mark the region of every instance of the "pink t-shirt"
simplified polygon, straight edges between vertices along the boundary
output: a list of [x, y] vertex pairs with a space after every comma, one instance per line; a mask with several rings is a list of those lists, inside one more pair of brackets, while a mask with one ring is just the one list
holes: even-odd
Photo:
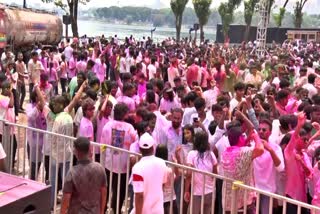
[[96, 63], [94, 67], [94, 71], [97, 77], [100, 81], [101, 84], [105, 79], [106, 69], [106, 64], [104, 63], [102, 64], [100, 59], [98, 59], [97, 58]]
[[[113, 120], [106, 123], [102, 131], [100, 143], [105, 144], [124, 149], [129, 150], [131, 144], [139, 139], [136, 132], [132, 125], [128, 123], [121, 121]], [[105, 167], [107, 169], [117, 173], [126, 173], [127, 169], [127, 160], [129, 157], [128, 153], [113, 151], [109, 149], [106, 150]]]
[[[254, 186], [252, 171], [253, 172], [252, 156], [254, 147], [229, 147], [222, 153], [221, 162], [221, 167], [222, 175], [229, 178], [236, 180], [241, 181], [245, 184], [250, 186]], [[223, 208], [227, 211], [231, 211], [231, 202], [232, 182], [223, 182], [223, 196], [222, 200]], [[247, 191], [248, 195], [247, 196], [247, 201], [244, 201], [245, 197], [245, 193], [243, 189], [240, 189], [238, 194], [237, 207], [238, 209], [243, 207], [245, 203], [248, 205], [252, 204], [255, 195], [254, 192]]]
[[129, 107], [130, 111], [134, 111], [136, 107], [135, 108], [135, 103], [134, 99], [133, 99], [130, 97], [123, 95], [124, 96], [120, 96], [117, 98], [117, 102], [120, 103], [121, 103], [121, 102], [126, 104]]
[[69, 62], [68, 78], [72, 78], [76, 76], [77, 69], [76, 68], [77, 63], [76, 59], [75, 59], [72, 57]]
[[80, 71], [85, 72], [86, 71], [87, 63], [84, 61], [79, 61], [78, 63], [77, 61], [76, 68], [79, 73]]
[[[301, 164], [295, 157], [297, 153], [295, 149], [290, 152], [287, 145], [287, 147], [284, 154], [285, 155], [286, 171], [287, 180], [286, 183], [285, 194], [294, 199], [303, 202], [307, 203], [306, 181], [307, 176], [306, 175], [303, 168], [302, 168]], [[307, 154], [303, 152], [303, 160], [304, 160], [306, 164], [311, 170], [312, 171], [310, 160]], [[291, 140], [291, 142], [293, 138], [292, 136]]]
[[[216, 164], [217, 166], [217, 160], [213, 152], [205, 152], [202, 159], [199, 155], [199, 151], [193, 150], [188, 153], [187, 160], [187, 164], [191, 165], [197, 169], [211, 173], [213, 172], [213, 169]], [[206, 175], [205, 184], [204, 186], [203, 184], [204, 180], [203, 175], [199, 173], [195, 173], [194, 176], [193, 183], [194, 189], [193, 194], [200, 196], [198, 195], [208, 194], [213, 192], [215, 186], [213, 177], [207, 176]], [[203, 185], [205, 188], [203, 191]]]
[[92, 141], [93, 141], [94, 133], [92, 121], [85, 117], [82, 117], [80, 124], [79, 131], [79, 137], [85, 137]]

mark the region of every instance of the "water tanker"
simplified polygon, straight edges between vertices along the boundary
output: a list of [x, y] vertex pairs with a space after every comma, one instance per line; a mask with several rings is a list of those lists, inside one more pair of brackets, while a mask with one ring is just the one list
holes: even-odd
[[40, 43], [46, 45], [56, 45], [61, 41], [63, 28], [61, 19], [55, 14], [43, 11], [37, 10], [28, 9], [24, 9], [16, 7], [11, 7], [0, 3], [0, 48], [3, 48], [7, 45], [13, 46], [14, 48], [25, 49], [31, 48], [34, 43]]

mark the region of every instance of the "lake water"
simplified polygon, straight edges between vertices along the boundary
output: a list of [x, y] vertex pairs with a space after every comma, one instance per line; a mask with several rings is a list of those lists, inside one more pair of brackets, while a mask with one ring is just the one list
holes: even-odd
[[[78, 20], [79, 35], [82, 36], [85, 34], [88, 36], [96, 36], [104, 34], [107, 37], [113, 36], [117, 33], [118, 38], [123, 39], [127, 36], [133, 35], [134, 37], [139, 39], [143, 37], [143, 36], [147, 37], [151, 35], [151, 29], [153, 29], [152, 25], [135, 25], [117, 24], [109, 23], [101, 21], [85, 20]], [[154, 40], [159, 41], [169, 37], [175, 37], [175, 28], [165, 27], [157, 27], [157, 28], [153, 35]], [[216, 37], [216, 29], [212, 27], [204, 27], [205, 34], [205, 38], [214, 41]], [[183, 26], [181, 30], [181, 37], [189, 37], [189, 26]], [[71, 26], [69, 29], [69, 36], [72, 35]], [[195, 32], [192, 32], [193, 37]], [[199, 30], [198, 32], [198, 39], [199, 37]]]

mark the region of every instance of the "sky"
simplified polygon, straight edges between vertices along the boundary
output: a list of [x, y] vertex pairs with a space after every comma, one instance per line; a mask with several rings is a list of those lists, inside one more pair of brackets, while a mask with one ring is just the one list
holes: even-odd
[[[120, 7], [125, 6], [144, 6], [154, 8], [154, 9], [159, 8], [169, 8], [170, 6], [170, 0], [92, 0], [85, 6], [80, 6], [83, 8], [101, 7], [120, 6]], [[306, 4], [304, 9], [307, 13], [318, 14], [320, 13], [320, 0], [309, 0]], [[9, 4], [13, 2], [17, 3], [18, 4], [22, 4], [24, 0], [0, 0], [0, 3], [5, 3]], [[212, 3], [211, 8], [217, 8], [222, 1], [228, 1], [226, 0], [213, 0]], [[42, 5], [43, 4], [41, 0], [27, 0], [27, 4], [31, 5], [38, 4]], [[286, 8], [290, 11], [293, 11], [293, 7], [295, 3], [296, 0], [289, 0], [289, 4]], [[278, 7], [283, 4], [284, 0], [276, 0], [276, 6]], [[187, 7], [193, 7], [192, 4], [192, 0], [189, 0]], [[53, 4], [46, 4], [46, 8], [52, 8], [53, 10]], [[243, 10], [243, 6], [238, 9]]]

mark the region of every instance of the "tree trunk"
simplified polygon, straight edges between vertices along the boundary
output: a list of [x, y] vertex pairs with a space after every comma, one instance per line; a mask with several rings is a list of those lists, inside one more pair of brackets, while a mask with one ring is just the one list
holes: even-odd
[[78, 5], [78, 0], [72, 0], [69, 4], [69, 9], [71, 21], [71, 28], [73, 33], [73, 37], [77, 37], [79, 36], [78, 31], [77, 21]]
[[200, 43], [203, 42], [204, 42], [204, 35], [203, 26], [201, 23], [199, 27], [200, 27]]
[[245, 32], [244, 37], [244, 41], [247, 42], [248, 42], [249, 36], [250, 34], [251, 24], [248, 24], [247, 23]]
[[181, 29], [182, 21], [182, 15], [178, 15], [176, 18], [176, 41], [179, 42], [180, 40]]
[[296, 14], [295, 19], [295, 27], [297, 28], [301, 28], [302, 24], [302, 20], [303, 16], [302, 11], [300, 11]]

